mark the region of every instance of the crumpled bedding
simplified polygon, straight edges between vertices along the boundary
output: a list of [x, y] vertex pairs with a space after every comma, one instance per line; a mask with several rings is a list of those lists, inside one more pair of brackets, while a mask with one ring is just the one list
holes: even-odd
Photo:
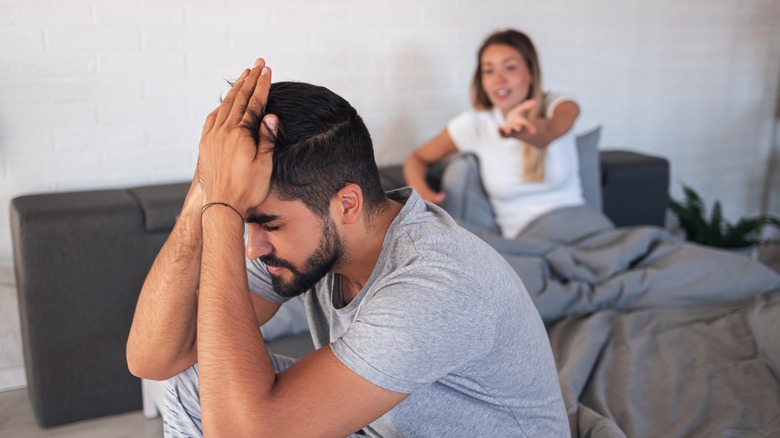
[[758, 262], [739, 254], [684, 242], [658, 227], [615, 228], [604, 216], [585, 207], [559, 209], [534, 221], [513, 241], [490, 233], [480, 236], [500, 252], [523, 280], [548, 329], [573, 436], [600, 437], [780, 436], [780, 275]]

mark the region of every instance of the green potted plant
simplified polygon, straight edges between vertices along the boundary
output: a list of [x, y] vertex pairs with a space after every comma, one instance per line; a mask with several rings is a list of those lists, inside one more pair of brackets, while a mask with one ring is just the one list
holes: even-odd
[[771, 243], [777, 243], [762, 238], [762, 232], [765, 226], [774, 226], [780, 228], [780, 219], [774, 216], [766, 214], [753, 217], [741, 218], [735, 225], [723, 217], [721, 203], [716, 200], [708, 219], [704, 202], [695, 190], [683, 184], [685, 200], [681, 202], [673, 199], [670, 202], [670, 207], [677, 219], [681, 228], [685, 231], [687, 240], [714, 247], [736, 249], [744, 249], [754, 255], [752, 249], [755, 245]]

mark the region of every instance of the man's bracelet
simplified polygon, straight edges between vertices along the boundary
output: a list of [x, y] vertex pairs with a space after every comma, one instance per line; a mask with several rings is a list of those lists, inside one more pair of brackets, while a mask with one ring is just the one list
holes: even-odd
[[227, 207], [234, 211], [241, 218], [242, 222], [244, 222], [244, 218], [242, 214], [235, 208], [227, 203], [221, 202], [210, 202], [202, 206], [201, 215], [210, 207], [214, 205], [219, 205]]

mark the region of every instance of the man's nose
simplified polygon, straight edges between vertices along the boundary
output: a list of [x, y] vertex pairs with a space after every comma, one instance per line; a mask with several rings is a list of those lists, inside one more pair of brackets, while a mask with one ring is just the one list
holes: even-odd
[[268, 239], [268, 233], [262, 229], [262, 227], [258, 224], [248, 224], [247, 229], [246, 256], [253, 260], [270, 253], [274, 250]]

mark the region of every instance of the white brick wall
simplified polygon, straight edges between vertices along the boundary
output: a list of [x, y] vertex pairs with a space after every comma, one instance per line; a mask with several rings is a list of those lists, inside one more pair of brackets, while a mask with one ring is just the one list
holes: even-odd
[[12, 269], [8, 267], [0, 266], [0, 391], [8, 390], [26, 386], [23, 352], [17, 294]]
[[[467, 88], [474, 63], [474, 50], [490, 31], [511, 26], [527, 31], [539, 45], [546, 87], [576, 94], [583, 110], [578, 129], [582, 131], [600, 123], [604, 128], [602, 146], [628, 148], [668, 157], [672, 164], [672, 195], [680, 195], [680, 181], [698, 188], [707, 200], [721, 199], [728, 217], [757, 213], [763, 208], [780, 214], [780, 134], [775, 134], [780, 76], [780, 0], [590, 1], [457, 0], [337, 1], [332, 2], [232, 0], [226, 2], [163, 0], [0, 0], [0, 267], [12, 264], [8, 207], [11, 198], [26, 193], [110, 187], [186, 179], [192, 174], [201, 122], [227, 88], [223, 80], [234, 77], [259, 54], [267, 58], [277, 80], [304, 80], [324, 85], [345, 96], [361, 112], [373, 134], [380, 164], [400, 163], [411, 150], [442, 129], [447, 120], [468, 106]], [[766, 164], [775, 149], [775, 163]]]

